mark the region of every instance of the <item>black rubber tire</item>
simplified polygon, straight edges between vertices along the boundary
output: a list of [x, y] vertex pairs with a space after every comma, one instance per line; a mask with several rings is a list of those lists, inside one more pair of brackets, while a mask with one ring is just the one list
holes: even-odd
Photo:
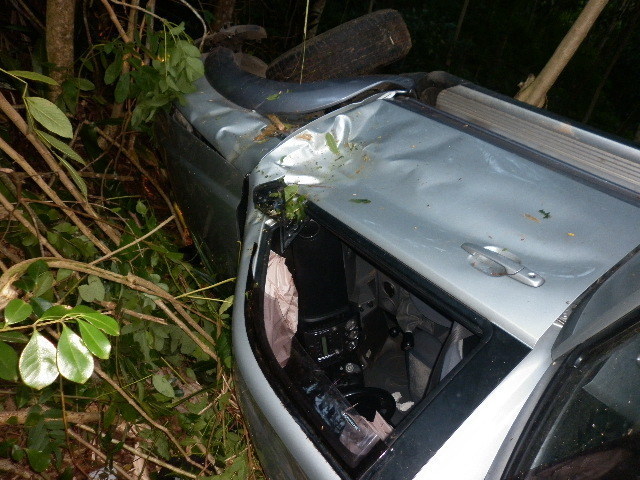
[[[403, 58], [411, 48], [411, 37], [402, 16], [396, 10], [384, 9], [362, 16], [338, 26], [312, 38], [306, 42], [303, 75], [303, 82], [308, 82], [355, 76], [373, 72], [378, 68]], [[269, 66], [266, 73], [268, 79], [293, 82], [300, 82], [300, 68], [302, 64], [303, 46], [298, 45], [275, 59]]]

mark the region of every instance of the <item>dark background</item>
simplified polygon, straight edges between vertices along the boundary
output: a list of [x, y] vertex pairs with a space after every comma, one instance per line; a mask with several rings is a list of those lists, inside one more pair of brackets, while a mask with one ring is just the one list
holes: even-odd
[[[412, 36], [413, 48], [405, 59], [386, 68], [390, 72], [403, 72], [444, 70], [510, 97], [516, 94], [519, 84], [531, 73], [538, 75], [587, 2], [583, 0], [470, 0], [458, 39], [454, 44], [456, 28], [465, 0], [328, 0], [320, 18], [318, 34], [373, 10], [393, 8], [401, 12]], [[551, 111], [616, 135], [640, 141], [640, 0], [610, 0], [583, 44], [548, 94], [547, 108]], [[265, 27], [270, 37], [260, 42], [248, 45], [246, 50], [268, 62], [302, 41], [306, 0], [187, 0], [201, 12], [209, 25], [215, 22], [214, 13], [221, 4], [233, 4], [232, 22], [236, 24], [256, 24]], [[27, 69], [43, 46], [41, 33], [15, 23], [15, 8], [20, 0], [0, 0], [0, 32], [0, 41], [27, 33], [28, 42], [22, 41], [24, 62], [9, 61], [21, 56], [10, 41], [7, 49], [0, 42], [0, 67]], [[94, 7], [100, 0], [79, 0], [76, 27], [76, 42], [78, 53], [88, 48], [85, 24], [91, 28], [110, 24], [103, 9]], [[191, 12], [177, 0], [156, 0], [156, 12], [176, 23], [184, 21], [193, 38], [202, 36], [202, 26]], [[92, 42], [113, 38], [118, 34], [112, 26], [105, 31], [93, 31]], [[44, 13], [45, 0], [29, 0], [33, 12]], [[588, 109], [599, 89], [600, 93], [590, 115]], [[319, 0], [309, 0], [311, 7]]]
[[[413, 47], [407, 57], [387, 70], [398, 72], [444, 70], [509, 96], [513, 96], [518, 90], [518, 83], [525, 80], [530, 73], [538, 74], [550, 57], [585, 5], [586, 1], [562, 0], [470, 0], [457, 42], [453, 44], [456, 28], [464, 0], [366, 0], [327, 0], [319, 25], [318, 33], [366, 13], [371, 9], [395, 8], [401, 12], [411, 32]], [[549, 93], [547, 109], [631, 140], [637, 135], [640, 119], [640, 22], [640, 0], [611, 0], [592, 29], [587, 38]], [[240, 23], [252, 23], [264, 26], [269, 34], [268, 39], [253, 47], [256, 54], [267, 61], [301, 42], [306, 0], [236, 0], [234, 20]], [[599, 85], [605, 79], [601, 92], [589, 119], [585, 116]]]

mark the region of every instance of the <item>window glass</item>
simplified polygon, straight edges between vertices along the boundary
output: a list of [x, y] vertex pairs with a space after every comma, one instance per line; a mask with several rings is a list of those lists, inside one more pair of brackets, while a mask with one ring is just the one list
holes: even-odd
[[640, 334], [636, 326], [633, 332], [617, 337], [586, 355], [578, 367], [571, 367], [555, 382], [557, 394], [550, 400], [548, 410], [537, 413], [539, 426], [535, 431], [533, 441], [525, 446], [527, 450], [518, 472], [508, 478], [532, 480], [544, 479], [617, 480], [640, 478]]

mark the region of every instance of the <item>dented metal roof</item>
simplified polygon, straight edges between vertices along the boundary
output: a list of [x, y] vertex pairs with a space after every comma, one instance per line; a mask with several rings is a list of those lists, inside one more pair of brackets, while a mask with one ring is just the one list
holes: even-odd
[[[300, 191], [323, 209], [526, 344], [532, 346], [574, 300], [640, 242], [640, 208], [537, 161], [531, 151], [464, 120], [409, 100], [393, 98], [390, 92], [328, 114], [296, 132], [263, 158], [253, 174], [253, 185], [283, 177], [286, 183], [300, 185]], [[473, 259], [460, 245], [472, 243], [505, 254], [543, 277], [546, 283], [534, 289], [507, 276], [492, 277], [472, 267]]]

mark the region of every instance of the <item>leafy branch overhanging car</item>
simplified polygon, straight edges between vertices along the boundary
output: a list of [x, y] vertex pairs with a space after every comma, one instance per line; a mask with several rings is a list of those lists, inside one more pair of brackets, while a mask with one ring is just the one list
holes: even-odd
[[[223, 271], [237, 271], [237, 290], [232, 323], [238, 394], [264, 470], [271, 479], [449, 479], [636, 478], [640, 469], [640, 151], [633, 145], [499, 95], [442, 72], [404, 76], [372, 76], [294, 84], [265, 79], [241, 70], [232, 51], [217, 47], [205, 58], [206, 76], [197, 83], [198, 90], [161, 123], [159, 130], [177, 198], [204, 258]], [[265, 135], [271, 113], [298, 126], [286, 134]]]

